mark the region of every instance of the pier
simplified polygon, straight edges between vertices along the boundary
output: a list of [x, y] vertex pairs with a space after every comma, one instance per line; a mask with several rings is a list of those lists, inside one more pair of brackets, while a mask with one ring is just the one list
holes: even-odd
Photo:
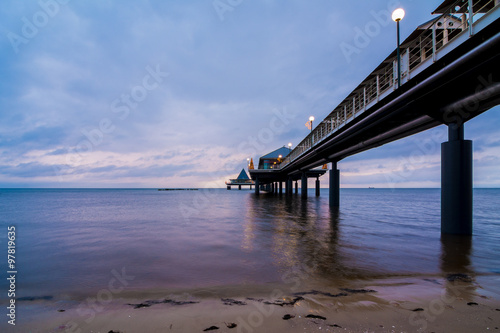
[[297, 181], [301, 182], [301, 197], [307, 198], [307, 178], [316, 178], [316, 195], [319, 195], [319, 179], [327, 170], [315, 168], [330, 162], [329, 202], [332, 207], [340, 207], [340, 172], [336, 163], [347, 157], [444, 124], [448, 126], [448, 141], [442, 143], [441, 212], [441, 233], [446, 234], [472, 235], [472, 160], [472, 141], [464, 139], [464, 129], [466, 122], [500, 103], [500, 4], [498, 0], [482, 1], [450, 1], [446, 0], [432, 14], [439, 15], [418, 27], [337, 106], [294, 148], [279, 157], [267, 168], [263, 166], [248, 172], [255, 183], [255, 193], [259, 194], [261, 186], [266, 185], [281, 194], [284, 182], [286, 195], [292, 193], [293, 181], [297, 192]]
[[236, 179], [230, 179], [230, 180], [226, 182], [227, 190], [231, 190], [232, 186], [238, 186], [238, 190], [242, 190], [242, 186], [250, 186], [250, 191], [255, 184], [256, 183], [252, 180], [251, 180], [247, 174], [244, 169], [242, 169], [239, 175]]

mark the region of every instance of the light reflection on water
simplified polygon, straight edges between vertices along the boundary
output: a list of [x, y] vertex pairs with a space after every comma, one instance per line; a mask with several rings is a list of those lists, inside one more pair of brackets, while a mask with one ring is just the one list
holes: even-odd
[[[124, 269], [135, 277], [131, 289], [169, 288], [198, 288], [227, 285], [256, 285], [270, 283], [284, 283], [291, 272], [301, 272], [304, 285], [333, 284], [348, 280], [401, 276], [499, 273], [500, 260], [496, 254], [500, 248], [498, 224], [500, 212], [492, 207], [499, 207], [499, 190], [475, 190], [475, 234], [472, 238], [440, 237], [440, 193], [438, 189], [400, 190], [347, 190], [341, 190], [341, 206], [339, 210], [329, 209], [327, 189], [317, 199], [312, 191], [308, 199], [262, 194], [258, 197], [249, 191], [212, 190], [205, 198], [202, 191], [161, 192], [154, 190], [0, 190], [0, 216], [3, 229], [14, 223], [18, 231], [18, 257], [20, 296], [27, 296], [77, 292], [90, 293], [107, 286], [112, 269]], [[198, 202], [197, 208], [187, 220], [179, 207]], [[6, 244], [3, 236], [1, 247]]]

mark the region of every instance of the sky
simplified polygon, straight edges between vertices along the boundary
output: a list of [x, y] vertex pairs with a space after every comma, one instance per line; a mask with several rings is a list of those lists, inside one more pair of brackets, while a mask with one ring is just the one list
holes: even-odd
[[[236, 177], [247, 162], [289, 143], [298, 144], [309, 132], [304, 125], [311, 115], [322, 120], [381, 62], [396, 48], [396, 27], [388, 15], [396, 7], [403, 7], [407, 14], [400, 25], [403, 40], [420, 24], [433, 18], [431, 13], [442, 1], [400, 1], [262, 0], [150, 1], [140, 0], [106, 1], [49, 0], [31, 1], [4, 0], [0, 13], [0, 187], [109, 188], [224, 187], [224, 180]], [[447, 129], [442, 126], [339, 161], [342, 187], [440, 187], [440, 143], [446, 141]], [[497, 134], [500, 127], [500, 108], [496, 107], [468, 122], [465, 128], [465, 137], [474, 141], [474, 184], [478, 187], [500, 187], [500, 140]], [[355, 36], [369, 27], [374, 30], [361, 45]], [[346, 44], [356, 48], [356, 52], [346, 53]]]

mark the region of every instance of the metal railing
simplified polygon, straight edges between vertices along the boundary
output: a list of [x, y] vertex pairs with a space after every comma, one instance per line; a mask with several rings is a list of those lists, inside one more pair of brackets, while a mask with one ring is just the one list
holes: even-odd
[[232, 185], [249, 184], [253, 184], [254, 182], [253, 180], [249, 179], [230, 179], [230, 180], [225, 182], [226, 185]]
[[[431, 21], [421, 26], [421, 33], [409, 41], [405, 41], [400, 47], [401, 51], [401, 84], [406, 83], [419, 69], [424, 63], [437, 61], [439, 51], [458, 37], [464, 34], [473, 35], [474, 31], [474, 25], [480, 18], [500, 4], [500, 0], [456, 0], [447, 11]], [[305, 137], [275, 169], [281, 169], [317, 144], [324, 138], [336, 131], [351, 120], [389, 94], [397, 88], [397, 57], [393, 56], [388, 58], [334, 109], [324, 120]]]

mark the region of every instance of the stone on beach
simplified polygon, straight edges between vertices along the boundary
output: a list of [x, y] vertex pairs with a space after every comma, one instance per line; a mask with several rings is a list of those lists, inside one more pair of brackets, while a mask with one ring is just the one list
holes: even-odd
[[308, 318], [317, 319], [326, 320], [327, 318], [322, 316], [310, 314], [309, 314], [305, 317]]

